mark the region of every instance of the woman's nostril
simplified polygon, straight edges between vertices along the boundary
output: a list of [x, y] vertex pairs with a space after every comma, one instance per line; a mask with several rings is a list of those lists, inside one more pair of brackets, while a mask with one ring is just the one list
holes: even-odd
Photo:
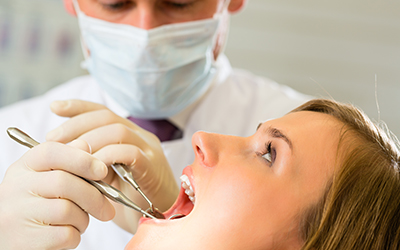
[[208, 167], [213, 166], [216, 162], [217, 157], [219, 149], [215, 140], [217, 140], [216, 139], [214, 134], [201, 131], [202, 132], [197, 132], [194, 134], [192, 142], [193, 148], [197, 162], [204, 166]]
[[200, 158], [200, 159], [204, 161], [204, 156], [203, 152], [199, 146], [196, 146], [196, 151]]

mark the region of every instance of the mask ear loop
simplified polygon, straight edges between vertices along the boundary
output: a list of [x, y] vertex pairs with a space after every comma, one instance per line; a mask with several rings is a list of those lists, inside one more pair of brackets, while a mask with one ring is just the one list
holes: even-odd
[[[221, 8], [214, 14], [213, 19], [219, 19], [219, 25], [218, 30], [219, 30], [223, 19], [225, 18], [229, 19], [227, 20], [226, 35], [224, 36], [228, 37], [230, 24], [229, 25], [230, 21], [229, 16], [224, 17], [223, 14], [228, 15], [227, 13], [229, 5], [231, 1], [232, 0], [225, 0]], [[219, 50], [219, 54], [221, 54], [225, 51], [226, 45], [226, 43], [227, 45], [226, 40]], [[217, 43], [218, 36], [215, 36], [214, 39], [213, 43], [213, 47], [214, 49]], [[214, 58], [213, 63], [215, 66], [216, 61]]]
[[73, 4], [74, 7], [77, 14], [78, 15], [79, 15], [83, 12], [80, 10], [79, 3], [76, 1], [78, 0], [72, 0]]
[[226, 11], [228, 8], [231, 1], [232, 0], [226, 0], [224, 3], [222, 10], [222, 11]]
[[90, 57], [90, 54], [88, 49], [82, 37], [82, 35], [80, 35], [80, 42], [81, 48], [84, 58], [84, 60], [80, 63], [80, 67], [85, 70], [89, 69], [88, 68], [88, 62], [87, 62]]
[[218, 10], [217, 11], [214, 15], [213, 18], [215, 19], [219, 18], [220, 14], [221, 15], [228, 10], [229, 5], [231, 1], [232, 0], [225, 0], [222, 6], [223, 7]]

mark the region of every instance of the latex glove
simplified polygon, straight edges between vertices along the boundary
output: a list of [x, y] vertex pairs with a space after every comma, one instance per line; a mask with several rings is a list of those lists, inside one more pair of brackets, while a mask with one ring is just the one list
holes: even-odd
[[85, 232], [89, 222], [88, 213], [103, 221], [111, 220], [115, 213], [113, 206], [97, 189], [76, 175], [95, 180], [103, 179], [107, 174], [107, 168], [104, 163], [81, 149], [88, 150], [86, 142], [78, 140], [68, 145], [52, 142], [43, 143], [31, 149], [9, 167], [0, 186], [0, 249], [55, 249], [76, 248], [80, 241], [80, 235]]
[[[114, 163], [122, 163], [130, 166], [133, 171], [133, 176], [143, 191], [158, 209], [165, 211], [173, 204], [178, 194], [179, 189], [167, 160], [164, 155], [159, 139], [153, 134], [141, 128], [127, 119], [117, 115], [102, 105], [90, 102], [78, 100], [69, 100], [67, 101], [56, 101], [51, 104], [51, 108], [54, 113], [61, 116], [71, 118], [59, 127], [52, 131], [47, 135], [46, 139], [50, 141], [57, 141], [63, 143], [67, 143], [75, 139], [79, 138], [86, 141], [91, 147], [93, 155], [102, 161], [108, 166]], [[138, 219], [143, 215], [135, 211], [118, 204], [114, 204], [117, 212], [114, 220], [119, 226], [132, 233], [136, 231]], [[123, 181], [110, 169], [108, 176], [103, 180], [121, 190], [137, 204], [144, 209], [149, 207], [145, 201], [136, 190]]]

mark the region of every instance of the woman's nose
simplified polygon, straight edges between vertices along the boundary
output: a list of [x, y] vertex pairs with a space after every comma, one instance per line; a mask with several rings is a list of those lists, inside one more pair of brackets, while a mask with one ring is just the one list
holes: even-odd
[[192, 146], [194, 150], [196, 160], [201, 164], [206, 167], [214, 167], [217, 163], [219, 158], [219, 154], [222, 146], [222, 135], [204, 132], [196, 132], [192, 138]]

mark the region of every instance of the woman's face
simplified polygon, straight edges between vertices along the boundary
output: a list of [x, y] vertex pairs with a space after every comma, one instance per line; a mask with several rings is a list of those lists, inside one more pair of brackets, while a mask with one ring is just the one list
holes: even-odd
[[172, 220], [143, 220], [127, 249], [250, 249], [299, 249], [303, 243], [299, 236], [299, 220], [302, 213], [321, 198], [329, 181], [333, 176], [335, 159], [341, 123], [329, 115], [305, 111], [289, 114], [279, 119], [268, 121], [260, 125], [254, 135], [247, 138], [199, 132], [194, 135], [192, 141], [195, 157], [194, 163], [184, 169], [183, 174], [187, 175], [194, 190], [195, 202], [194, 207], [182, 188], [176, 204], [165, 214], [169, 216], [180, 213], [187, 214], [184, 218]]

